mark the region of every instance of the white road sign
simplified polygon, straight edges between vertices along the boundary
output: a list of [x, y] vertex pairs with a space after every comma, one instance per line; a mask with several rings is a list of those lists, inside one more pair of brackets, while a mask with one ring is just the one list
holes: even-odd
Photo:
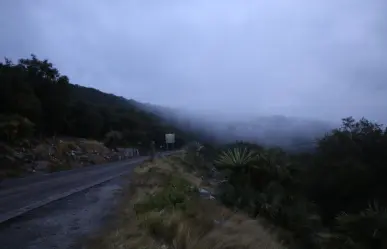
[[165, 134], [165, 140], [167, 144], [171, 144], [175, 143], [175, 134], [171, 133], [169, 134]]

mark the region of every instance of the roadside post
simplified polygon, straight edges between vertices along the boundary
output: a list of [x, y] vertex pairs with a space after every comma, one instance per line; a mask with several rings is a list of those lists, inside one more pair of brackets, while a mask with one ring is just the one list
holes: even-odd
[[150, 150], [150, 155], [151, 161], [154, 161], [156, 152], [155, 149], [155, 141], [151, 141]]

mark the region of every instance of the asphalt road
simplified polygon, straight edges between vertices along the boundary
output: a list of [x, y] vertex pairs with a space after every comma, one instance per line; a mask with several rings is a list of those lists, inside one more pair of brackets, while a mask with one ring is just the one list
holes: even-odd
[[[121, 189], [122, 183], [121, 176], [128, 175], [135, 166], [149, 157], [139, 157], [134, 159], [101, 165], [87, 167], [80, 169], [60, 172], [21, 179], [5, 181], [0, 189], [0, 248], [11, 249], [37, 248], [41, 249], [50, 248], [81, 248], [74, 244], [80, 237], [98, 228], [105, 217], [110, 211], [116, 201], [115, 193]], [[165, 156], [172, 152], [161, 154]]]
[[16, 218], [7, 221], [0, 224], [0, 249], [82, 249], [85, 242], [88, 237], [99, 232], [100, 228], [109, 220], [119, 199], [118, 197], [121, 191], [122, 187], [126, 185], [129, 178], [122, 176], [85, 190], [55, 201], [36, 209], [30, 211]]

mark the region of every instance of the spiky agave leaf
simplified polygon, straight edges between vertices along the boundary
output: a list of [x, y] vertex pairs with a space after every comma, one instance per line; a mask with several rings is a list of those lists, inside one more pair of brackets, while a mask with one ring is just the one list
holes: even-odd
[[387, 210], [386, 208], [381, 206], [375, 199], [373, 202], [369, 203], [368, 207], [365, 211], [361, 212], [361, 215], [364, 216], [368, 216], [383, 215], [387, 215]]
[[226, 151], [222, 151], [217, 160], [215, 160], [215, 164], [219, 167], [231, 168], [234, 167], [244, 167], [251, 163], [252, 162], [257, 159], [257, 153], [246, 148], [242, 148], [238, 147], [237, 148], [229, 149]]

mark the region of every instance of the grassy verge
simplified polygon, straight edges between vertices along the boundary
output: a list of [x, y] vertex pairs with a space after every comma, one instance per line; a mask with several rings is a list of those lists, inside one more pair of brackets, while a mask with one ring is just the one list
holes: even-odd
[[201, 198], [199, 189], [209, 189], [209, 186], [193, 173], [186, 172], [179, 156], [158, 159], [153, 162], [147, 162], [137, 167], [131, 177], [130, 183], [122, 198], [122, 202], [117, 211], [115, 221], [107, 227], [97, 236], [90, 241], [88, 248], [99, 249], [147, 248], [200, 249], [209, 249], [226, 248], [230, 249], [245, 248], [276, 249], [283, 248], [257, 221], [249, 218], [243, 214], [234, 212], [226, 208], [215, 200]]

